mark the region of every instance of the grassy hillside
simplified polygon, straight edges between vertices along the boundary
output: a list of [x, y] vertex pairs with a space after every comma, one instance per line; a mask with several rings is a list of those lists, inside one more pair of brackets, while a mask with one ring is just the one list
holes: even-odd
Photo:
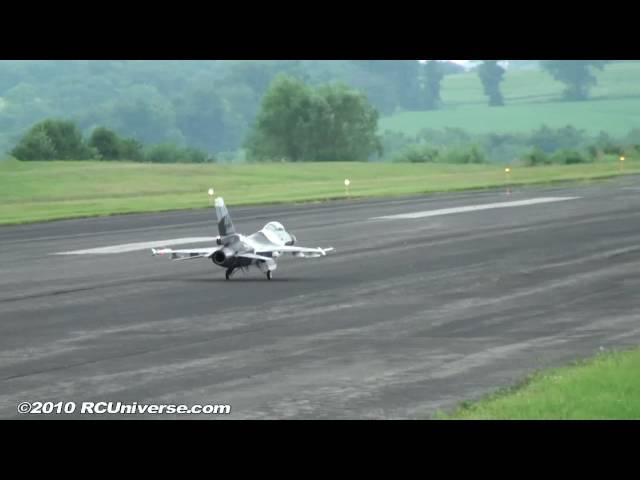
[[632, 128], [640, 128], [640, 97], [627, 99], [602, 100], [587, 102], [562, 102], [508, 105], [500, 108], [493, 108], [477, 105], [473, 105], [433, 112], [407, 112], [381, 119], [381, 130], [390, 130], [401, 131], [406, 134], [413, 135], [425, 128], [442, 129], [446, 127], [460, 128], [472, 133], [528, 132], [538, 128], [544, 124], [555, 129], [570, 125], [580, 129], [584, 129], [593, 135], [603, 131], [615, 136], [625, 136]]
[[546, 124], [551, 127], [561, 127], [569, 124], [596, 134], [602, 130], [614, 135], [623, 135], [633, 128], [640, 128], [640, 61], [608, 65], [602, 72], [597, 72], [598, 84], [592, 91], [592, 100], [584, 102], [565, 102], [560, 100], [565, 85], [556, 81], [548, 74], [539, 70], [507, 72], [502, 88], [506, 103], [505, 107], [487, 107], [479, 77], [474, 73], [448, 76], [443, 80], [442, 93], [445, 108], [439, 111], [421, 112], [405, 112], [381, 119], [379, 129], [401, 131], [407, 134], [414, 134], [424, 128], [441, 129], [447, 127], [461, 128], [474, 133], [507, 132], [521, 132], [530, 131]]
[[[560, 99], [565, 86], [543, 70], [538, 69], [532, 70], [508, 71], [505, 75], [501, 90], [508, 104], [543, 102]], [[595, 99], [635, 96], [640, 97], [640, 61], [608, 64], [603, 71], [594, 71], [599, 83], [591, 90], [591, 97]], [[477, 104], [486, 105], [486, 98], [478, 75], [474, 71], [464, 74], [447, 76], [442, 81], [442, 97], [445, 104], [454, 106], [459, 105]]]
[[[330, 163], [243, 165], [195, 165], [181, 164], [159, 165], [111, 162], [29, 162], [7, 161], [0, 163], [0, 224], [4, 224], [131, 212], [145, 212], [206, 207], [210, 202], [206, 193], [210, 186], [231, 205], [322, 200], [346, 197], [344, 179], [349, 178], [351, 183], [349, 195], [353, 197], [385, 196], [501, 186], [507, 184], [503, 167], [486, 165]], [[550, 181], [599, 178], [620, 174], [617, 161], [603, 161], [596, 164], [526, 168], [513, 167], [510, 184], [544, 183]], [[629, 158], [625, 166], [625, 173], [640, 173], [640, 160]]]

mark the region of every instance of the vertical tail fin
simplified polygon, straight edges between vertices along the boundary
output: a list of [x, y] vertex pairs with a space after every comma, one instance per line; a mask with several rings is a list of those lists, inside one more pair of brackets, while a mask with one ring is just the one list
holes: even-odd
[[218, 223], [218, 229], [220, 237], [224, 236], [231, 235], [236, 233], [228, 211], [224, 203], [223, 198], [219, 197], [215, 199], [215, 206]]

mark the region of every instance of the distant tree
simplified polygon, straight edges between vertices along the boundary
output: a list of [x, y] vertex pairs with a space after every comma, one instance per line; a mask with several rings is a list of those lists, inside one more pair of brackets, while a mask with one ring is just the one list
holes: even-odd
[[590, 88], [596, 85], [597, 81], [596, 77], [592, 74], [592, 68], [602, 70], [609, 61], [597, 60], [566, 60], [560, 61], [553, 60], [549, 61], [542, 61], [540, 66], [557, 80], [564, 83], [567, 87], [564, 93], [564, 97], [568, 100], [586, 100], [589, 96]]
[[[260, 100], [265, 92], [259, 94], [246, 84], [238, 83], [233, 84], [225, 81], [219, 82], [213, 84], [213, 88], [224, 104], [229, 106], [224, 120], [228, 128], [232, 127], [228, 120], [229, 115], [236, 116], [240, 118], [242, 122], [242, 129], [246, 128], [255, 117], [260, 105]], [[235, 144], [236, 146], [240, 137], [243, 137], [246, 132], [242, 131], [233, 132]]]
[[609, 134], [603, 131], [601, 131], [596, 138], [594, 147], [599, 151], [605, 154], [614, 155], [623, 155], [624, 149], [620, 142], [615, 139]]
[[420, 80], [421, 68], [421, 64], [415, 60], [397, 60], [392, 62], [394, 67], [393, 75], [396, 88], [398, 102], [400, 107], [406, 110], [419, 110], [424, 108], [424, 99], [422, 95]]
[[94, 129], [88, 141], [89, 146], [95, 148], [102, 160], [119, 160], [121, 157], [121, 151], [120, 147], [121, 141], [117, 134], [111, 130], [103, 127], [99, 127]]
[[16, 158], [20, 160], [84, 160], [93, 158], [96, 154], [84, 142], [80, 131], [73, 121], [48, 119], [34, 125], [21, 139], [11, 153]]
[[529, 138], [529, 144], [542, 150], [548, 154], [560, 149], [573, 149], [585, 144], [587, 140], [585, 131], [576, 129], [575, 127], [569, 125], [565, 127], [557, 129], [552, 129], [545, 125], [533, 132]]
[[[363, 69], [356, 69], [348, 80], [349, 84], [363, 92], [380, 113], [381, 112], [386, 115], [390, 115], [394, 113], [399, 106], [399, 101], [397, 97], [397, 88], [383, 76]], [[328, 79], [327, 83], [334, 80]]]
[[204, 163], [210, 161], [216, 161], [213, 157], [208, 155], [203, 151], [196, 148], [188, 147], [182, 150], [180, 157], [180, 162], [191, 163]]
[[472, 142], [473, 140], [471, 135], [467, 132], [459, 128], [446, 127], [442, 130], [430, 129], [423, 129], [418, 132], [415, 139], [434, 145], [443, 146], [463, 146]]
[[314, 89], [300, 80], [280, 74], [273, 82], [265, 95], [253, 129], [246, 142], [249, 158], [262, 160], [317, 161], [335, 161], [366, 160], [374, 153], [381, 154], [381, 144], [377, 134], [378, 113], [370, 104], [364, 94], [341, 85], [324, 86]]
[[57, 159], [57, 154], [55, 146], [47, 134], [42, 129], [32, 130], [24, 136], [19, 142], [11, 151], [11, 155], [19, 160], [26, 161], [44, 161]]
[[469, 164], [478, 164], [487, 163], [488, 161], [486, 154], [482, 148], [477, 145], [472, 144], [459, 147], [453, 147], [443, 152], [441, 161], [444, 163]]
[[387, 159], [394, 158], [398, 153], [406, 148], [410, 145], [417, 143], [415, 137], [406, 135], [404, 132], [399, 131], [385, 130], [381, 138], [381, 141], [384, 154]]
[[408, 110], [419, 110], [424, 108], [424, 101], [421, 89], [421, 73], [422, 65], [416, 60], [355, 60], [350, 63], [357, 66], [361, 73], [349, 77], [349, 84], [364, 91], [372, 103], [384, 113], [391, 113], [397, 108]]
[[148, 151], [145, 157], [147, 161], [155, 163], [202, 163], [210, 160], [207, 154], [197, 149], [191, 148], [182, 148], [174, 144], [165, 143], [153, 146]]
[[364, 94], [345, 85], [326, 85], [318, 88], [314, 95], [317, 124], [313, 133], [320, 133], [315, 137], [316, 143], [313, 151], [320, 153], [316, 160], [325, 161], [340, 160], [344, 161], [359, 160], [367, 160], [373, 155], [382, 156], [383, 152], [381, 140], [378, 134], [378, 125], [379, 113], [371, 104]]
[[212, 86], [202, 86], [188, 91], [175, 101], [178, 127], [184, 134], [188, 144], [210, 150], [224, 150], [237, 145], [238, 139], [233, 137], [235, 132], [228, 128], [227, 120], [228, 114], [225, 103], [216, 92]]
[[500, 84], [503, 80], [505, 69], [499, 65], [497, 60], [485, 60], [477, 69], [478, 74], [482, 82], [485, 94], [489, 97], [489, 106], [504, 106], [504, 101], [500, 88]]
[[262, 159], [279, 159], [284, 157], [288, 160], [295, 161], [301, 160], [301, 149], [302, 143], [307, 140], [298, 135], [299, 123], [310, 116], [311, 95], [309, 89], [302, 81], [286, 76], [279, 76], [273, 82], [263, 98], [262, 107], [257, 116], [254, 130], [250, 134], [247, 144], [247, 148], [251, 157]]
[[[255, 119], [263, 96], [277, 74], [284, 73], [314, 86], [339, 81], [363, 92], [380, 113], [391, 114], [398, 109], [413, 110], [425, 108], [420, 73], [423, 66], [414, 60], [350, 60], [304, 61], [261, 60], [253, 61], [205, 60], [155, 61], [141, 60], [72, 60], [68, 61], [34, 60], [0, 61], [0, 146], [13, 146], [30, 126], [44, 118], [73, 118], [82, 131], [90, 131], [98, 125], [106, 126], [121, 136], [131, 136], [147, 144], [167, 142], [182, 145], [191, 145], [211, 152], [238, 149]], [[443, 69], [457, 68], [443, 65]]]
[[230, 63], [229, 72], [226, 78], [228, 84], [244, 84], [248, 86], [253, 90], [261, 97], [265, 93], [276, 76], [283, 74], [305, 81], [306, 77], [301, 61], [295, 60], [255, 60], [251, 61], [237, 61]]
[[168, 141], [175, 143], [183, 141], [184, 137], [177, 128], [175, 108], [172, 102], [165, 96], [161, 94], [157, 88], [149, 85], [134, 85], [123, 90], [118, 96], [116, 101], [111, 104], [111, 108], [106, 111], [99, 124], [108, 125], [121, 134], [125, 133], [145, 143], [154, 143]]
[[438, 61], [434, 60], [430, 60], [425, 63], [423, 67], [424, 83], [424, 108], [428, 110], [433, 110], [438, 109], [441, 105], [441, 96], [440, 92], [441, 88], [441, 82], [444, 75], [444, 70]]
[[151, 146], [145, 156], [146, 160], [153, 163], [175, 163], [179, 161], [180, 151], [179, 147], [174, 144], [159, 144], [152, 147]]
[[625, 138], [625, 142], [629, 143], [630, 144], [640, 144], [640, 128], [633, 128], [633, 129], [629, 131]]
[[437, 161], [441, 151], [437, 148], [426, 144], [411, 144], [392, 157], [392, 161], [395, 163], [433, 163]]
[[144, 156], [143, 147], [142, 143], [134, 139], [131, 138], [121, 139], [119, 149], [120, 147], [120, 157], [122, 160], [139, 161], [144, 161]]
[[88, 142], [89, 146], [95, 150], [103, 160], [118, 160], [143, 161], [143, 147], [141, 143], [134, 139], [128, 138], [121, 138], [113, 131], [103, 127], [97, 127], [92, 133]]
[[526, 165], [531, 166], [547, 165], [552, 163], [551, 159], [546, 152], [538, 147], [535, 147], [521, 157]]
[[110, 113], [110, 124], [113, 124], [117, 131], [122, 132], [130, 132], [135, 138], [139, 138], [141, 141], [151, 143], [160, 142], [168, 138], [171, 130], [175, 125], [175, 118], [171, 112], [164, 108], [145, 100], [138, 99], [130, 102], [121, 101], [116, 104]]

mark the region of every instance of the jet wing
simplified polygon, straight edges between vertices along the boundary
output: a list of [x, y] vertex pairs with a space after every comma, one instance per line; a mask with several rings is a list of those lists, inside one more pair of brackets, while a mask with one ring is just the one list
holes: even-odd
[[172, 260], [185, 260], [199, 258], [211, 258], [214, 253], [222, 247], [215, 248], [187, 249], [175, 250], [167, 248], [161, 249], [152, 249], [152, 255], [157, 256], [170, 255]]
[[258, 253], [271, 253], [275, 252], [284, 253], [291, 253], [297, 257], [314, 257], [325, 256], [327, 252], [333, 251], [335, 249], [331, 247], [326, 249], [320, 248], [313, 248], [290, 246], [282, 246], [272, 245], [274, 246], [261, 247]]

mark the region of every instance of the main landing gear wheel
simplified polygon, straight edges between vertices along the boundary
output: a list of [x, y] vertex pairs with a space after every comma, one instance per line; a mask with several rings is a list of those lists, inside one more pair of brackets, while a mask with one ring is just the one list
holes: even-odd
[[267, 278], [268, 280], [272, 280], [272, 272], [269, 270], [267, 273]]
[[226, 280], [229, 280], [233, 272], [233, 269], [227, 269], [225, 275]]

